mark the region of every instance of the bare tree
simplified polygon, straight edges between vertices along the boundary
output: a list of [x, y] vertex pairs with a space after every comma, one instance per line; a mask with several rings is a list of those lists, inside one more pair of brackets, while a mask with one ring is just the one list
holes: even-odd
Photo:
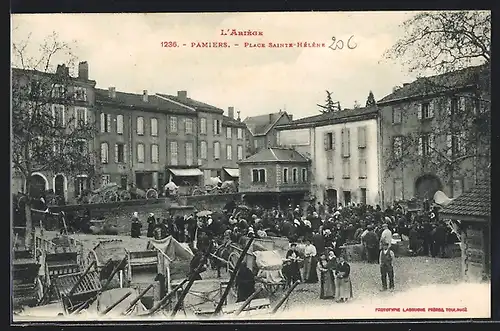
[[[13, 57], [12, 70], [12, 164], [14, 173], [25, 180], [25, 193], [28, 198], [25, 205], [26, 230], [25, 245], [29, 247], [33, 227], [31, 213], [32, 174], [36, 172], [63, 173], [68, 176], [85, 174], [92, 179], [95, 175], [95, 153], [92, 147], [92, 138], [95, 134], [95, 124], [90, 112], [79, 112], [73, 107], [82, 103], [87, 96], [83, 88], [79, 88], [75, 78], [69, 75], [69, 67], [76, 62], [69, 43], [59, 41], [58, 36], [54, 33], [41, 42], [38, 53], [33, 56], [29, 54], [30, 39], [12, 44]], [[55, 70], [53, 62], [60, 58], [65, 58], [66, 62]]]
[[320, 111], [321, 113], [325, 113], [342, 110], [341, 106], [339, 101], [333, 101], [332, 94], [333, 93], [327, 90], [326, 89], [327, 96], [326, 100], [325, 105], [316, 104], [321, 108]]
[[409, 66], [410, 71], [423, 72], [430, 69], [433, 73], [437, 72], [442, 73], [459, 69], [475, 64], [490, 63], [491, 57], [491, 11], [440, 11], [438, 12], [428, 12], [420, 13], [409, 19], [402, 24], [405, 34], [397, 43], [385, 53], [385, 57], [403, 62]]

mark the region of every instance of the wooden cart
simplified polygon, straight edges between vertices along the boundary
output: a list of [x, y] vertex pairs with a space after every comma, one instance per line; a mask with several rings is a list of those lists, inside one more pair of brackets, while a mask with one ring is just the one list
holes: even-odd
[[98, 295], [102, 288], [98, 273], [96, 270], [92, 270], [87, 273], [81, 272], [71, 274], [61, 275], [54, 279], [54, 281], [56, 292], [62, 303], [66, 314], [74, 312], [77, 309], [82, 305], [86, 304], [89, 300]]
[[94, 260], [96, 263], [96, 268], [100, 275], [100, 279], [106, 279], [117, 264], [120, 263], [127, 254], [126, 250], [123, 246], [123, 241], [120, 239], [113, 239], [109, 240], [102, 240], [88, 253], [86, 262], [89, 266]]
[[31, 251], [15, 251], [12, 263], [13, 273], [13, 289], [12, 298], [14, 307], [25, 305], [32, 306], [38, 305], [43, 296], [44, 292], [43, 282], [39, 275], [40, 265], [35, 259]]

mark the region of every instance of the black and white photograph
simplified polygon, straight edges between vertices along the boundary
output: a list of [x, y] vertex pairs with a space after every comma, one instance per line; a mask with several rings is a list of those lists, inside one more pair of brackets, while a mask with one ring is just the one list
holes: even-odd
[[11, 313], [13, 322], [92, 321], [316, 320], [451, 319], [491, 318], [491, 11], [222, 12], [218, 13], [99, 13], [11, 14], [11, 266]]

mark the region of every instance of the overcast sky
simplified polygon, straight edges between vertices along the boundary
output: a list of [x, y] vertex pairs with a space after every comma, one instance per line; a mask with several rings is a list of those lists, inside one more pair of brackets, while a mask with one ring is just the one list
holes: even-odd
[[[415, 13], [407, 12], [355, 12], [309, 13], [236, 13], [202, 14], [59, 14], [12, 15], [13, 42], [25, 39], [32, 32], [29, 51], [35, 58], [39, 43], [55, 30], [61, 40], [75, 43], [75, 53], [80, 61], [88, 61], [90, 78], [96, 80], [99, 88], [115, 86], [118, 91], [140, 93], [144, 90], [154, 93], [176, 94], [178, 90], [187, 90], [189, 97], [226, 109], [229, 105], [241, 111], [241, 117], [269, 113], [284, 109], [298, 118], [318, 114], [317, 103], [324, 104], [326, 90], [332, 91], [335, 100], [339, 100], [344, 108], [352, 108], [355, 100], [364, 105], [370, 89], [378, 100], [390, 93], [393, 87], [414, 79], [400, 64], [387, 61], [380, 62], [383, 52], [393, 44], [402, 33], [399, 24]], [[243, 42], [268, 43], [324, 42], [328, 47], [332, 37], [346, 41], [352, 35], [356, 49], [332, 50], [328, 48], [243, 48]], [[255, 30], [264, 33], [259, 37], [221, 36], [221, 29]], [[229, 42], [232, 48], [191, 48], [189, 43], [198, 41]], [[161, 47], [161, 41], [177, 41], [182, 46], [174, 49]], [[185, 42], [189, 47], [182, 47]]]

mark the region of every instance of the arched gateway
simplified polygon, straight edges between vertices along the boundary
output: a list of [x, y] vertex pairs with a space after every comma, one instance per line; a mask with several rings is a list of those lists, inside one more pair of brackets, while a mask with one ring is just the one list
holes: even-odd
[[419, 199], [425, 199], [432, 200], [437, 190], [442, 190], [442, 184], [439, 178], [432, 174], [425, 174], [417, 178], [415, 182], [415, 196]]

